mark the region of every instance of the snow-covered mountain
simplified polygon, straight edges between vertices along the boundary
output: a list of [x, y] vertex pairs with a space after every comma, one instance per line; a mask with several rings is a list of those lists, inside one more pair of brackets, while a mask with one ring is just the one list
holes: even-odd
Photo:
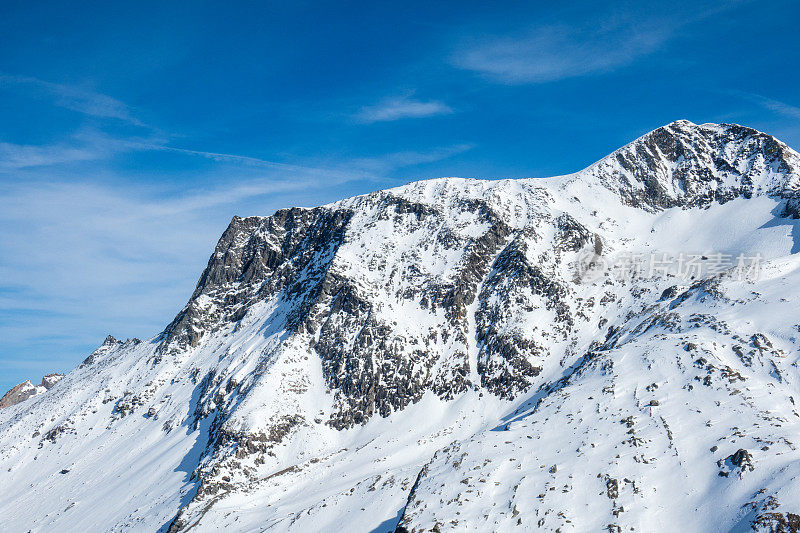
[[546, 179], [482, 180], [452, 178], [423, 181], [318, 207], [285, 209], [267, 217], [234, 218], [219, 241], [189, 302], [160, 335], [146, 341], [109, 339], [51, 390], [0, 412], [0, 513], [4, 531], [315, 531], [576, 530], [797, 531], [800, 525], [799, 383], [800, 315], [800, 155], [773, 137], [742, 126], [676, 122], [653, 131], [577, 174]]

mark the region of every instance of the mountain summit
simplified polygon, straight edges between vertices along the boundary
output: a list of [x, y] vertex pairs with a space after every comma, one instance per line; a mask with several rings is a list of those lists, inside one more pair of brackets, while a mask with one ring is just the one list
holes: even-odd
[[745, 127], [677, 121], [647, 134], [579, 173], [554, 178], [490, 180], [446, 178], [419, 182], [318, 207], [283, 209], [268, 217], [232, 218], [187, 304], [161, 334], [146, 341], [109, 339], [52, 390], [0, 412], [1, 513], [9, 530], [296, 531], [321, 530], [381, 531], [510, 530], [654, 530], [680, 527], [689, 531], [796, 530], [800, 521], [798, 377], [799, 221], [800, 155], [769, 135]]
[[580, 174], [588, 174], [619, 194], [628, 204], [655, 209], [660, 208], [701, 206], [713, 202], [725, 202], [737, 197], [749, 198], [755, 195], [769, 195], [787, 198], [795, 198], [800, 188], [800, 158], [796, 152], [771, 136], [743, 126], [724, 124], [696, 125], [684, 119], [654, 130], [613, 153]]

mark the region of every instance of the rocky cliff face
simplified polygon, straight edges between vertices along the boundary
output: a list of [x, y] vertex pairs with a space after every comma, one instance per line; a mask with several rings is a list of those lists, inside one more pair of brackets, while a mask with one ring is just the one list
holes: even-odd
[[[61, 492], [56, 507], [19, 514], [13, 526], [168, 530], [333, 529], [414, 531], [456, 529], [657, 529], [680, 519], [689, 530], [727, 530], [741, 526], [765, 529], [792, 523], [799, 507], [795, 469], [797, 322], [794, 311], [800, 156], [778, 140], [754, 130], [732, 125], [696, 125], [681, 120], [650, 133], [579, 173], [558, 178], [496, 181], [443, 179], [420, 182], [311, 209], [288, 208], [268, 217], [234, 218], [218, 243], [187, 305], [161, 334], [147, 341], [109, 339], [64, 380], [58, 396], [47, 394], [0, 414], [0, 481], [19, 488], [0, 499], [0, 511], [42, 496], [19, 480], [48, 479]], [[126, 496], [71, 485], [70, 475], [106, 486], [109, 479], [126, 479]], [[664, 257], [694, 256], [693, 271], [664, 268]], [[759, 274], [744, 278], [735, 260], [758, 259]], [[652, 261], [633, 274], [619, 265], [632, 257]]]

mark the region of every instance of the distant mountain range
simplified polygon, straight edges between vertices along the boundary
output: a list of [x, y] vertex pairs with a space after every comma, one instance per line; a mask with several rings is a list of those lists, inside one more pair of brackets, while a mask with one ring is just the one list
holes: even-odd
[[30, 380], [23, 382], [9, 390], [0, 400], [0, 409], [13, 406], [31, 397], [44, 392], [53, 387], [64, 376], [59, 374], [47, 374], [42, 379], [40, 385], [34, 386]]

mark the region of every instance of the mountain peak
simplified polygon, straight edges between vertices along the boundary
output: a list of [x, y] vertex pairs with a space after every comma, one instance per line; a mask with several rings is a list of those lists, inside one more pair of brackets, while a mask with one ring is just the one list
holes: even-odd
[[579, 174], [595, 179], [607, 188], [618, 193], [626, 204], [651, 210], [658, 210], [673, 207], [690, 207], [706, 205], [712, 202], [724, 203], [734, 198], [767, 195], [787, 199], [796, 198], [800, 185], [800, 155], [777, 139], [757, 130], [735, 124], [695, 124], [687, 120], [677, 120], [644, 135], [601, 160]]

